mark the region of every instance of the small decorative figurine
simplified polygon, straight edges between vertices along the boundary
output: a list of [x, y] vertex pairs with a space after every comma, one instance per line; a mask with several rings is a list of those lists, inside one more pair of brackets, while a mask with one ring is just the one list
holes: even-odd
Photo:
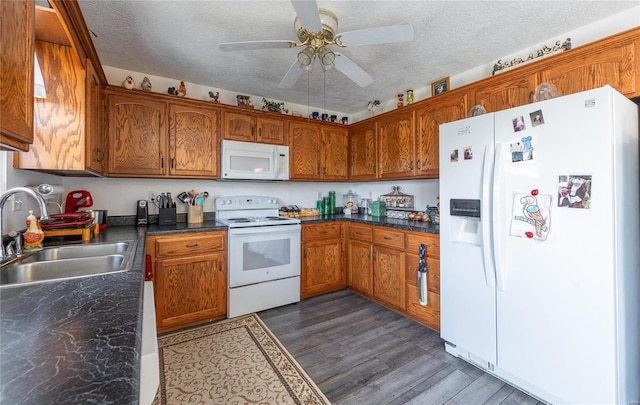
[[398, 99], [397, 103], [397, 107], [399, 108], [404, 106], [404, 94], [401, 93], [397, 95], [397, 99]]
[[176, 95], [177, 93], [176, 88], [174, 87], [169, 87], [168, 90], [168, 94], [172, 95]]
[[27, 250], [31, 250], [35, 249], [42, 248], [42, 242], [44, 239], [44, 233], [42, 230], [38, 221], [34, 215], [31, 209], [27, 218], [28, 229], [23, 233], [24, 247]]
[[377, 108], [380, 104], [380, 101], [378, 100], [374, 100], [376, 101], [370, 101], [367, 108], [371, 113], [371, 115], [374, 115]]
[[407, 90], [407, 94], [406, 98], [407, 104], [408, 105], [413, 103], [413, 90]]
[[136, 86], [132, 76], [127, 76], [124, 81], [123, 80], [122, 86], [130, 90], [135, 88]]
[[237, 105], [240, 107], [253, 109], [254, 107], [251, 102], [250, 100], [250, 96], [242, 95], [237, 95], [236, 97], [237, 101]]
[[219, 98], [219, 92], [215, 92], [215, 95], [213, 91], [209, 91], [209, 97], [212, 99], [209, 101], [216, 103], [220, 103]]
[[145, 76], [141, 84], [141, 89], [144, 91], [151, 91], [152, 89], [152, 85], [149, 78]]
[[185, 96], [187, 92], [186, 87], [184, 81], [182, 81], [181, 80], [180, 85], [176, 94], [177, 95], [181, 97], [183, 97]]

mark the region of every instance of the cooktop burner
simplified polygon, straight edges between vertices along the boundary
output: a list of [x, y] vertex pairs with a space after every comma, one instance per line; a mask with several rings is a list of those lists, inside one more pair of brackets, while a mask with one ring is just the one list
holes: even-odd
[[217, 198], [215, 202], [216, 221], [217, 220], [233, 228], [238, 227], [286, 225], [291, 225], [300, 224], [300, 220], [298, 219], [279, 216], [279, 208], [278, 199], [272, 197], [256, 196], [240, 196], [236, 197], [227, 197]]

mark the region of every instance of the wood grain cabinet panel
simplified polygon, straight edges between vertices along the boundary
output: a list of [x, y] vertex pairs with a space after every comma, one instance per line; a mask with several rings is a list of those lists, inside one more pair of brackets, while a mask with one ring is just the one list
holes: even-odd
[[417, 175], [422, 178], [439, 178], [439, 126], [444, 123], [452, 122], [466, 117], [468, 108], [467, 93], [455, 92], [439, 96], [416, 111], [416, 121], [417, 125], [416, 136], [416, 162]]
[[321, 223], [319, 224], [303, 224], [302, 229], [302, 260], [301, 283], [301, 299], [345, 288], [346, 284], [346, 275], [345, 268], [346, 260], [344, 223]]
[[472, 86], [471, 90], [473, 94], [474, 105], [482, 105], [487, 112], [494, 112], [531, 103], [533, 99], [533, 93], [538, 83], [537, 75], [534, 73], [526, 73], [522, 76], [515, 76], [509, 72], [500, 74], [505, 76], [496, 76], [489, 80], [480, 81], [478, 86]]
[[256, 142], [256, 121], [255, 116], [243, 113], [230, 111], [225, 111], [223, 114], [223, 139], [248, 142]]
[[110, 94], [107, 98], [108, 116], [109, 127], [108, 132], [109, 149], [108, 166], [108, 174], [115, 176], [136, 176], [140, 177], [157, 176], [163, 176], [167, 173], [165, 163], [168, 159], [167, 146], [166, 102], [155, 101], [143, 96], [137, 96], [133, 91], [131, 95]]
[[282, 145], [287, 145], [288, 143], [286, 128], [286, 121], [283, 119], [272, 117], [262, 117], [258, 116], [256, 122], [258, 130], [257, 137], [257, 142], [264, 143]]
[[[426, 234], [414, 232], [406, 232], [407, 249], [406, 250], [406, 279], [407, 291], [406, 289], [407, 314], [419, 322], [435, 330], [440, 331], [440, 271], [439, 248], [439, 237], [435, 235]], [[419, 290], [417, 280], [420, 256], [419, 251], [420, 244], [424, 244], [426, 249], [427, 281], [428, 290], [427, 295], [428, 302], [426, 306], [422, 306], [419, 301]]]
[[630, 96], [637, 95], [640, 89], [636, 79], [638, 74], [637, 44], [639, 40], [633, 42], [595, 49], [590, 52], [581, 52], [577, 48], [574, 55], [567, 54], [565, 63], [560, 63], [551, 65], [540, 72], [540, 82], [549, 82], [555, 84], [560, 94], [566, 95], [604, 86], [608, 84], [623, 94]]
[[322, 153], [321, 160], [321, 178], [324, 180], [346, 180], [348, 173], [348, 130], [344, 128], [338, 128], [330, 127], [328, 128], [322, 128], [322, 132], [321, 149]]
[[375, 180], [377, 173], [376, 169], [377, 153], [376, 130], [376, 122], [369, 120], [361, 124], [357, 123], [349, 127], [349, 154], [350, 158], [349, 175], [349, 179], [360, 181]]
[[321, 160], [320, 147], [320, 141], [322, 136], [320, 127], [316, 125], [298, 122], [291, 122], [290, 127], [290, 180], [320, 180], [320, 166]]
[[348, 266], [347, 270], [348, 278], [347, 284], [350, 288], [367, 296], [373, 296], [373, 273], [372, 246], [370, 242], [363, 242], [358, 240], [350, 239], [348, 242]]
[[155, 299], [157, 332], [162, 333], [222, 318], [226, 315], [227, 293], [227, 255], [225, 231], [201, 232], [191, 234], [154, 236], [147, 237], [145, 253], [151, 257]]
[[169, 175], [181, 177], [193, 177], [214, 178], [219, 176], [218, 149], [218, 135], [219, 115], [216, 109], [173, 104], [169, 108], [169, 141], [171, 158], [169, 168]]
[[406, 308], [405, 291], [406, 293], [405, 270], [405, 256], [404, 252], [397, 249], [374, 245], [373, 250], [373, 297], [384, 302], [393, 307], [403, 310]]
[[393, 179], [413, 177], [415, 173], [415, 146], [414, 123], [414, 112], [410, 110], [395, 112], [378, 120], [377, 128], [378, 134], [378, 177], [384, 179]]
[[0, 30], [2, 41], [0, 41], [0, 77], [3, 88], [0, 92], [0, 145], [11, 149], [27, 151], [33, 140], [34, 98], [34, 75], [35, 9], [35, 0], [24, 0], [20, 1], [0, 1]]
[[104, 119], [104, 100], [99, 76], [91, 61], [87, 60], [86, 67], [86, 101], [87, 105], [86, 122], [87, 133], [86, 144], [87, 168], [99, 174], [103, 174], [106, 170], [107, 156], [107, 149], [106, 134], [103, 127]]

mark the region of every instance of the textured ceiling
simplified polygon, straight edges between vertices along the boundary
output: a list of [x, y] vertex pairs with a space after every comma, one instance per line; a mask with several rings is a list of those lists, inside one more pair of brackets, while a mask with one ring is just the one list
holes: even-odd
[[249, 1], [98, 0], [79, 0], [88, 28], [97, 35], [93, 40], [103, 65], [249, 94], [305, 105], [310, 105], [347, 113], [363, 111], [370, 99], [388, 100], [408, 89], [425, 87], [429, 83], [442, 77], [455, 75], [481, 65], [492, 63], [505, 56], [562, 34], [614, 14], [637, 6], [638, 1], [393, 1], [317, 0], [318, 6], [330, 9], [338, 16], [338, 33], [360, 29], [408, 22], [414, 27], [415, 39], [411, 42], [345, 48], [341, 51], [369, 73], [375, 79], [371, 85], [361, 88], [335, 69], [328, 71], [324, 85], [322, 70], [317, 66], [309, 77], [303, 75], [291, 89], [278, 89], [278, 84], [295, 59], [299, 48], [255, 50], [223, 53], [218, 48], [218, 43], [272, 39], [296, 40], [293, 24], [295, 13], [289, 0]]

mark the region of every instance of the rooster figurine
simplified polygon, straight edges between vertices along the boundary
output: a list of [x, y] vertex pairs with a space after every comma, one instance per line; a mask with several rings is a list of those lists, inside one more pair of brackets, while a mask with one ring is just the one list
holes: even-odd
[[184, 81], [182, 81], [181, 80], [180, 85], [177, 91], [177, 95], [181, 97], [183, 97], [185, 96], [187, 92], [186, 87]]
[[125, 88], [130, 90], [135, 88], [136, 86], [132, 76], [127, 76], [121, 85]]
[[213, 91], [209, 91], [209, 96], [211, 99], [210, 101], [215, 103], [219, 103], [219, 92], [215, 92], [215, 95]]
[[144, 91], [150, 91], [152, 90], [152, 86], [151, 82], [149, 78], [145, 76], [141, 84], [141, 89]]

